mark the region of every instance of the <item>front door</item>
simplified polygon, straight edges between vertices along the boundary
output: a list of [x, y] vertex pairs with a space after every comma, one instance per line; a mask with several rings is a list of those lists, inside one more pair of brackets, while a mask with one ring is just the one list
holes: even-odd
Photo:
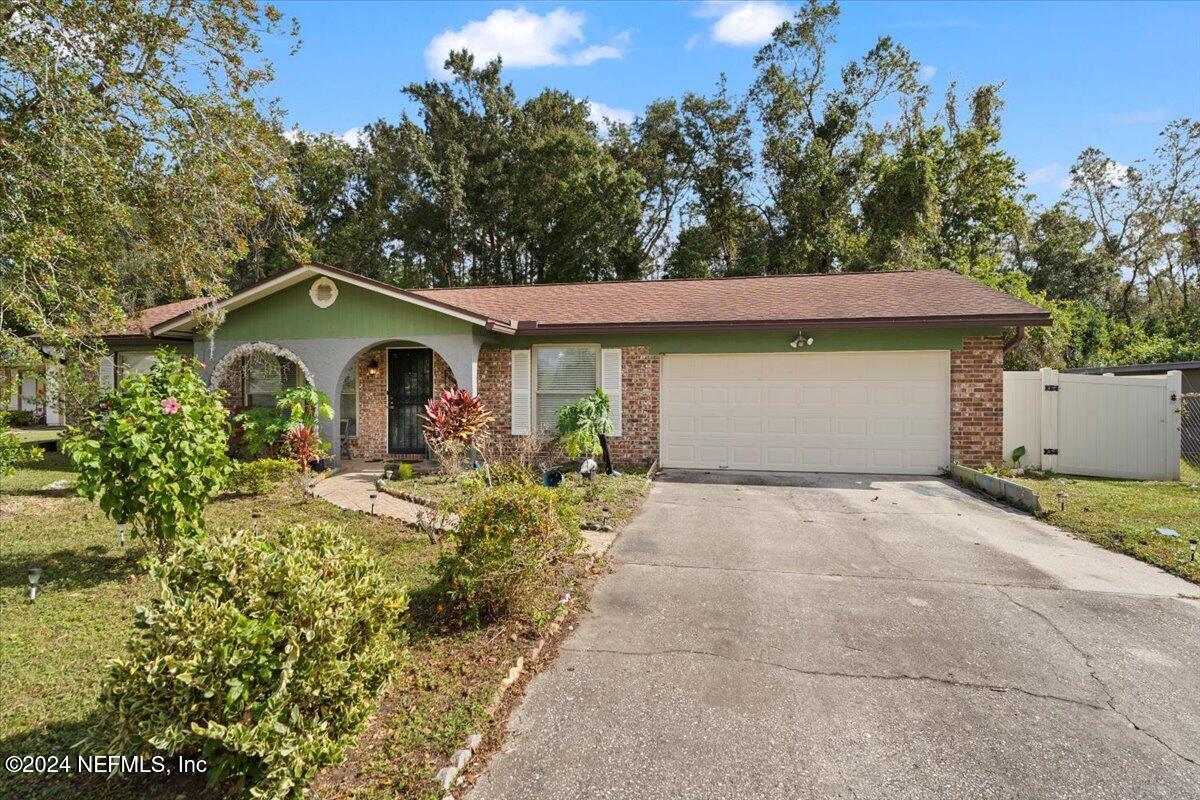
[[432, 396], [432, 351], [428, 349], [389, 349], [388, 354], [388, 452], [396, 454], [424, 454], [426, 450], [420, 415], [424, 413], [424, 406]]

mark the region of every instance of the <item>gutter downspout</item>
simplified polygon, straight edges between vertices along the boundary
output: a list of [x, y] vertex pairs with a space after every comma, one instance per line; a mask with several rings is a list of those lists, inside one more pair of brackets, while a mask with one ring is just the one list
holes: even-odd
[[1003, 353], [1006, 354], [1025, 339], [1025, 326], [1017, 326], [1015, 330], [1015, 334], [1011, 340], [1004, 343], [1003, 348]]

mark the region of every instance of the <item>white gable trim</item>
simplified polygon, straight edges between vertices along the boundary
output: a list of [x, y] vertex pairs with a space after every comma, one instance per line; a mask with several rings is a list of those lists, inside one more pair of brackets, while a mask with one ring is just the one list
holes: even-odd
[[[396, 289], [390, 289], [339, 271], [332, 270], [316, 264], [306, 264], [285, 272], [259, 284], [252, 286], [217, 303], [217, 307], [227, 312], [237, 309], [315, 276], [322, 276], [367, 290], [472, 323], [483, 326], [487, 325], [488, 319], [427, 301], [416, 295]], [[154, 326], [150, 334], [157, 336], [173, 331], [189, 331], [192, 325], [191, 312]]]

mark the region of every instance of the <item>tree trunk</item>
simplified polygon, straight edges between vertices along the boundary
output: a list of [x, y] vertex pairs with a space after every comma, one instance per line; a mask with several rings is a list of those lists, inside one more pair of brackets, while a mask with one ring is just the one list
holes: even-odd
[[603, 466], [604, 464], [605, 473], [611, 475], [613, 471], [610, 452], [606, 435], [600, 435], [600, 442], [602, 450]]

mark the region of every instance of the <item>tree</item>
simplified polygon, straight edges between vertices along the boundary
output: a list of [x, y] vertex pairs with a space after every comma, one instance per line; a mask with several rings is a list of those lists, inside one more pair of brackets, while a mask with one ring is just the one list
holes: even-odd
[[1075, 215], [1066, 204], [1059, 203], [1037, 215], [1028, 231], [1013, 239], [1013, 257], [1016, 265], [1030, 275], [1030, 288], [1057, 300], [1077, 300], [1099, 308], [1103, 306], [1111, 284], [1116, 278], [1107, 262], [1089, 247], [1097, 235], [1094, 225]]

